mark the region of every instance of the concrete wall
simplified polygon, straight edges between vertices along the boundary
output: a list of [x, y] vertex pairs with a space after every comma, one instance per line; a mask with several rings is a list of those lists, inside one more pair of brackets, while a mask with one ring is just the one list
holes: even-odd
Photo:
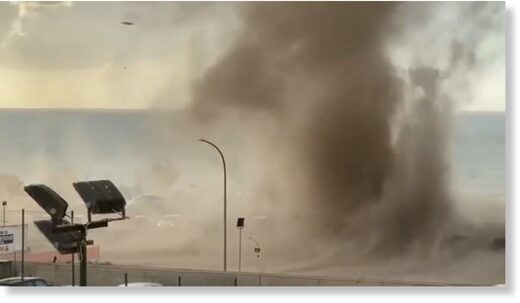
[[[156, 282], [168, 286], [194, 286], [320, 286], [409, 286], [413, 285], [434, 286], [441, 286], [441, 284], [408, 282], [404, 281], [386, 281], [343, 279], [336, 279], [317, 277], [298, 276], [271, 274], [239, 273], [233, 272], [202, 271], [156, 268], [142, 268], [138, 267], [88, 264], [87, 271], [88, 286], [116, 286], [124, 283], [124, 274], [128, 274], [128, 282]], [[72, 285], [71, 264], [25, 263], [25, 275], [43, 278], [57, 286]], [[79, 265], [75, 266], [75, 284], [79, 285]]]

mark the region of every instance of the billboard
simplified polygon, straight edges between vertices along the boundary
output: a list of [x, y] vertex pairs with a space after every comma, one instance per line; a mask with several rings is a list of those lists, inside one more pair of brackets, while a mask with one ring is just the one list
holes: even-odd
[[[8, 226], [0, 227], [0, 254], [4, 253], [8, 253], [21, 252], [22, 250], [22, 225], [12, 225]], [[28, 244], [27, 233], [28, 227], [29, 226], [25, 225], [25, 250], [27, 251]]]

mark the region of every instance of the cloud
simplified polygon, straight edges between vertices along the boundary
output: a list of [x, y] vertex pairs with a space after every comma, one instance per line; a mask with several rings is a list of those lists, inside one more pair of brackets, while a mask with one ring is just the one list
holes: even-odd
[[48, 2], [11, 2], [10, 5], [17, 7], [18, 14], [16, 18], [12, 21], [10, 26], [10, 30], [4, 37], [0, 46], [5, 49], [11, 41], [17, 37], [22, 37], [27, 36], [23, 29], [23, 25], [25, 20], [33, 16], [37, 15], [39, 10], [46, 9], [50, 9], [58, 7], [71, 7], [73, 3], [66, 1], [67, 2], [50, 1]]
[[[146, 108], [152, 104], [179, 103], [187, 102], [190, 88], [190, 81], [211, 63], [231, 38], [234, 26], [233, 15], [234, 5], [223, 3], [215, 4], [201, 3], [88, 2], [82, 2], [69, 6], [55, 4], [48, 7], [0, 4], [0, 22], [0, 38], [10, 35], [4, 48], [0, 48], [0, 104], [4, 107], [65, 107]], [[26, 36], [14, 35], [12, 30], [2, 35], [2, 22], [7, 27], [11, 24], [19, 24]], [[122, 25], [121, 21], [132, 21], [133, 26]]]
[[[187, 35], [194, 33], [203, 33], [212, 29], [226, 11], [228, 5], [189, 3], [150, 3], [136, 2], [131, 4], [124, 2], [84, 2], [71, 5], [60, 4], [46, 5], [27, 3], [17, 4], [19, 14], [12, 22], [12, 29], [4, 40], [4, 46], [0, 51], [0, 65], [5, 68], [20, 69], [72, 69], [91, 68], [111, 62], [127, 63], [152, 57], [166, 56], [179, 47]], [[133, 26], [122, 25], [120, 21], [133, 21]], [[23, 39], [13, 39], [20, 36], [20, 32], [26, 35]]]
[[[243, 5], [236, 3], [109, 2], [39, 3], [25, 2], [12, 4], [5, 2], [0, 4], [0, 77], [4, 83], [0, 92], [1, 106], [17, 106], [46, 105], [36, 99], [54, 100], [58, 97], [68, 95], [68, 103], [52, 101], [53, 106], [57, 104], [68, 107], [90, 107], [89, 103], [102, 104], [108, 108], [128, 106], [120, 99], [108, 97], [111, 93], [117, 96], [130, 95], [141, 100], [129, 103], [131, 107], [168, 106], [172, 104], [191, 102], [193, 82], [211, 67], [233, 42], [242, 24], [238, 13]], [[465, 108], [483, 106], [487, 109], [505, 109], [505, 99], [505, 52], [504, 3], [407, 3], [396, 20], [422, 26], [407, 26], [405, 35], [400, 38], [389, 34], [388, 39], [395, 42], [390, 48], [392, 63], [397, 66], [405, 77], [410, 66], [434, 65], [441, 73], [443, 87]], [[78, 96], [66, 86], [73, 81], [80, 88], [85, 79], [74, 76], [81, 71], [97, 73], [94, 78], [107, 80], [91, 86], [90, 90], [99, 89], [106, 92], [102, 100], [75, 102]], [[152, 78], [158, 90], [153, 94], [137, 91], [141, 86], [126, 87], [123, 94], [122, 84], [143, 82], [136, 65], [142, 67], [144, 62], [159, 65]], [[51, 94], [37, 96], [30, 91], [19, 92], [17, 86], [34, 87], [34, 80], [52, 83]], [[264, 82], [268, 89], [262, 93], [270, 95], [277, 89]], [[305, 47], [297, 42], [291, 47], [295, 53]], [[343, 54], [329, 50], [330, 60]], [[133, 26], [122, 25], [120, 21], [132, 21]], [[493, 89], [482, 95], [483, 86]], [[24, 95], [24, 100], [10, 97]], [[115, 78], [105, 79], [109, 73]], [[118, 73], [125, 68], [127, 73]]]
[[[421, 26], [406, 26], [404, 34], [391, 42], [390, 52], [393, 62], [403, 70], [408, 69], [413, 66], [428, 65], [438, 69], [442, 80], [440, 84], [447, 95], [453, 99], [459, 108], [471, 108], [480, 107], [487, 110], [505, 110], [505, 6], [503, 2], [481, 2], [477, 3], [459, 2], [451, 3], [416, 3], [404, 5], [397, 17], [395, 22], [399, 24], [421, 24]], [[493, 88], [492, 90], [482, 94], [482, 87]]]

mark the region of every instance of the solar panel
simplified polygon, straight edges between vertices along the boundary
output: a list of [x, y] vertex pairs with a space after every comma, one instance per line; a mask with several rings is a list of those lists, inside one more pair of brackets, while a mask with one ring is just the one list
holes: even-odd
[[25, 192], [41, 207], [50, 215], [52, 219], [55, 224], [59, 224], [66, 214], [68, 203], [58, 194], [46, 185], [40, 184], [30, 185], [24, 187]]
[[237, 221], [237, 226], [238, 228], [242, 228], [244, 227], [245, 219], [243, 218], [238, 218]]
[[61, 254], [68, 254], [75, 253], [79, 251], [79, 247], [78, 243], [82, 241], [83, 237], [81, 231], [77, 230], [70, 231], [64, 232], [55, 232], [54, 229], [55, 225], [49, 220], [40, 220], [33, 222], [36, 226], [44, 235], [47, 239], [57, 250]]
[[110, 180], [98, 180], [96, 181], [88, 181], [72, 183], [75, 189], [86, 204], [93, 214], [103, 214], [119, 212], [123, 212], [125, 208], [126, 202], [122, 194]]

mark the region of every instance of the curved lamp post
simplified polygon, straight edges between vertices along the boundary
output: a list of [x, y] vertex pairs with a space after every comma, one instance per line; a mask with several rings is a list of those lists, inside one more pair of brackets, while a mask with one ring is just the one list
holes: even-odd
[[256, 246], [254, 250], [255, 253], [257, 253], [257, 258], [260, 258], [260, 253], [261, 249], [259, 243], [250, 236], [249, 239], [250, 240], [254, 243], [256, 244]]
[[257, 262], [258, 277], [258, 286], [261, 286], [261, 282], [260, 267], [260, 253], [261, 249], [259, 243], [250, 236], [249, 239], [250, 240], [257, 245], [256, 246], [254, 249], [254, 251], [257, 255], [258, 264]]
[[207, 140], [203, 139], [199, 139], [198, 141], [206, 143], [210, 145], [216, 149], [220, 155], [222, 160], [223, 165], [224, 177], [224, 272], [228, 271], [227, 270], [227, 223], [227, 188], [226, 165], [224, 156], [220, 149], [214, 144], [211, 142]]

